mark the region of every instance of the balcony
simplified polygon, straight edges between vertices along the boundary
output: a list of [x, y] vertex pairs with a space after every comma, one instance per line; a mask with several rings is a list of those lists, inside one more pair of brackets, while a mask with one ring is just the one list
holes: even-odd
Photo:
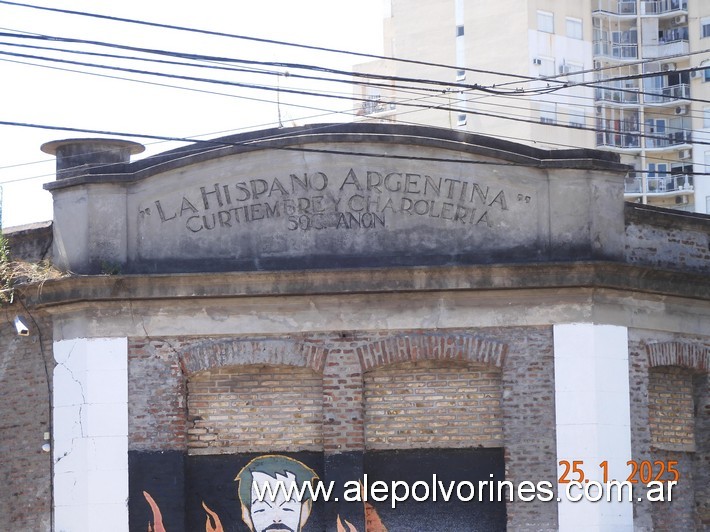
[[689, 51], [689, 43], [687, 39], [680, 39], [682, 40], [670, 41], [660, 41], [658, 45], [643, 45], [644, 58], [652, 59], [653, 58], [663, 58], [673, 56], [688, 55]]
[[636, 150], [640, 148], [640, 131], [636, 130], [634, 131], [628, 130], [630, 131], [597, 131], [596, 136], [596, 145], [600, 148], [609, 148], [627, 150]]
[[692, 142], [692, 133], [689, 129], [661, 135], [652, 133], [647, 133], [645, 139], [645, 147], [648, 149], [665, 149], [682, 145], [689, 144]]
[[641, 15], [660, 15], [683, 12], [687, 12], [688, 6], [687, 0], [644, 0], [641, 4]]
[[624, 44], [606, 41], [595, 41], [593, 44], [593, 55], [596, 57], [604, 57], [617, 60], [633, 60], [638, 59], [638, 44]]
[[690, 88], [688, 84], [680, 84], [676, 85], [650, 89], [646, 89], [644, 92], [644, 101], [648, 104], [662, 104], [676, 102], [679, 100], [686, 100], [690, 98]]
[[624, 105], [639, 105], [639, 93], [637, 88], [619, 88], [600, 87], [595, 89], [595, 100]]
[[675, 28], [668, 28], [660, 31], [657, 44], [652, 43], [643, 45], [644, 58], [655, 58], [679, 55], [687, 55], [689, 52], [689, 36], [688, 25]]
[[592, 5], [593, 7], [593, 13], [597, 14], [599, 13], [623, 16], [635, 16], [637, 11], [636, 8], [636, 0], [594, 0]]
[[643, 177], [636, 177], [630, 176], [625, 178], [625, 195], [640, 195], [644, 194], [653, 195], [676, 195], [680, 193], [686, 194], [693, 192], [693, 176], [685, 174], [646, 177], [646, 191], [643, 187]]

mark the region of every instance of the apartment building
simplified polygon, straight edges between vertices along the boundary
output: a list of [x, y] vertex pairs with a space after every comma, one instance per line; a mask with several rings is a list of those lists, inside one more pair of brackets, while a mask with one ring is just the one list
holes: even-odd
[[[562, 0], [501, 0], [494, 3], [476, 3], [465, 0], [388, 0], [385, 23], [385, 55], [410, 61], [377, 61], [358, 65], [356, 71], [394, 76], [391, 87], [365, 86], [358, 88], [361, 105], [358, 111], [362, 119], [433, 125], [482, 133], [546, 148], [588, 147], [612, 151], [637, 170], [626, 177], [625, 200], [710, 214], [710, 175], [710, 138], [710, 3], [699, 0], [587, 0], [571, 2]], [[425, 94], [414, 80], [433, 80], [453, 82], [457, 88]]]

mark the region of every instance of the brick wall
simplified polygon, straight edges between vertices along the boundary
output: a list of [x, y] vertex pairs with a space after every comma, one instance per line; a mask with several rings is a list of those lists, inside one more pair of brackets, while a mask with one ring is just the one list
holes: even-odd
[[34, 322], [24, 309], [9, 307], [7, 316], [14, 317], [13, 311], [23, 314], [31, 333], [26, 337], [17, 336], [14, 326], [6, 318], [0, 325], [0, 402], [2, 409], [0, 420], [0, 531], [50, 531], [51, 513], [51, 483], [50, 454], [42, 451], [44, 432], [50, 432], [49, 417], [49, 391], [47, 381], [47, 371], [51, 377], [54, 365], [52, 353], [52, 329], [50, 321], [33, 310]]
[[501, 404], [502, 398], [501, 371], [481, 365], [446, 361], [422, 361], [385, 366], [365, 374], [364, 383], [365, 411], [365, 440], [367, 449], [446, 448], [475, 447], [503, 447], [503, 439]]
[[[710, 337], [686, 337], [682, 335], [642, 330], [629, 329], [629, 357], [630, 375], [632, 458], [637, 462], [645, 460], [676, 460], [681, 477], [679, 484], [673, 492], [674, 499], [672, 503], [650, 503], [642, 496], [645, 490], [641, 484], [636, 485], [635, 494], [643, 498], [640, 502], [634, 502], [634, 527], [640, 530], [706, 530], [710, 524], [710, 502], [709, 498], [710, 466], [710, 399], [707, 370], [710, 359]], [[652, 416], [658, 416], [659, 403], [653, 399], [672, 399], [672, 392], [666, 391], [668, 379], [678, 379], [681, 387], [687, 392], [690, 385], [694, 415], [695, 451], [676, 450], [667, 442], [654, 440], [659, 436], [652, 429]], [[676, 406], [687, 411], [689, 397], [684, 393], [681, 401]], [[657, 391], [650, 391], [653, 386]]]
[[710, 373], [706, 372], [694, 376], [695, 431], [696, 451], [693, 457], [694, 484], [695, 496], [695, 507], [696, 529], [701, 530], [710, 530]]
[[281, 451], [322, 450], [323, 393], [321, 377], [310, 369], [284, 366], [252, 366], [222, 367], [196, 374], [188, 380], [188, 415], [191, 422], [188, 431], [188, 448], [190, 454], [208, 454]]
[[[131, 450], [187, 449], [188, 422], [186, 404], [190, 404], [193, 428], [206, 430], [191, 433], [191, 441], [208, 447], [191, 447], [191, 453], [233, 452], [236, 447], [217, 447], [215, 435], [199, 424], [197, 408], [206, 408], [210, 401], [197, 402], [201, 379], [226, 382], [239, 373], [257, 368], [284, 368], [283, 379], [295, 376], [322, 381], [322, 447], [327, 459], [348, 452], [365, 452], [365, 380], [394, 374], [406, 367], [414, 372], [414, 379], [440, 375], [441, 394], [429, 393], [426, 400], [436, 408], [451, 411], [455, 408], [443, 393], [446, 381], [452, 385], [462, 372], [477, 374], [456, 391], [473, 386], [472, 381], [498, 381], [497, 390], [484, 406], [487, 425], [469, 445], [481, 443], [480, 435], [493, 434], [484, 444], [505, 448], [506, 479], [516, 482], [533, 479], [554, 481], [557, 477], [555, 442], [554, 372], [551, 327], [519, 327], [464, 330], [356, 332], [342, 332], [283, 337], [173, 338], [131, 339], [129, 343], [129, 444]], [[553, 503], [517, 501], [506, 505], [510, 530], [556, 530], [557, 510]], [[275, 408], [281, 414], [283, 409], [274, 406], [279, 378], [269, 378], [256, 372], [245, 384], [263, 403], [248, 406], [256, 410], [248, 413], [263, 424], [267, 423]], [[243, 440], [244, 433], [239, 434], [240, 449], [274, 450], [281, 433], [273, 426], [262, 440]], [[214, 427], [229, 424], [229, 416], [238, 416], [240, 410], [227, 406], [237, 390], [232, 389], [222, 407], [224, 419], [212, 420]], [[470, 406], [482, 401], [471, 388], [463, 399]], [[304, 449], [318, 441], [312, 432], [300, 445]], [[463, 441], [451, 442], [450, 447], [464, 447]], [[294, 419], [286, 418], [280, 424], [290, 423]], [[413, 446], [425, 443], [410, 441]]]
[[625, 207], [626, 229], [626, 261], [631, 264], [643, 265], [705, 273], [710, 270], [710, 216], [706, 215], [676, 211], [643, 205], [627, 203]]
[[[516, 483], [528, 480], [538, 481], [547, 480], [554, 484], [558, 476], [557, 468], [554, 379], [554, 360], [552, 327], [502, 328], [489, 331], [508, 342], [508, 349], [502, 369], [503, 397], [502, 407], [505, 454], [506, 479]], [[556, 531], [558, 520], [556, 504], [534, 500], [530, 502], [517, 501], [507, 505], [508, 529], [518, 531]]]
[[128, 408], [129, 450], [151, 451], [166, 450], [185, 450], [187, 442], [186, 436], [187, 424], [185, 398], [186, 380], [180, 355], [178, 350], [182, 344], [180, 339], [150, 339], [130, 338], [128, 344]]
[[652, 367], [649, 372], [648, 393], [649, 423], [651, 438], [651, 445], [659, 449], [668, 450], [695, 451], [693, 388], [693, 374], [689, 369], [671, 366]]

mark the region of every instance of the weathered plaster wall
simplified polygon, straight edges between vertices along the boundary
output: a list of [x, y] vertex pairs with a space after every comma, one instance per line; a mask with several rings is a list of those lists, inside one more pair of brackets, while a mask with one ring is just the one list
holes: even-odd
[[625, 258], [628, 263], [678, 270], [706, 273], [710, 272], [710, 216], [665, 209], [643, 205], [628, 203], [625, 206], [626, 232], [626, 247]]

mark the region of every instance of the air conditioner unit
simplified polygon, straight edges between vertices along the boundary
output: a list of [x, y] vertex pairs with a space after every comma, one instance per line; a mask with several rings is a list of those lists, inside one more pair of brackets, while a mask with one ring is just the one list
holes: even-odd
[[685, 15], [679, 15], [675, 17], [674, 16], [673, 22], [675, 25], [679, 25], [686, 24], [687, 22], [687, 16]]
[[677, 196], [675, 200], [675, 203], [678, 204], [688, 204], [689, 202], [689, 200], [687, 196], [683, 195], [681, 196]]
[[533, 64], [536, 65], [540, 65], [542, 64], [542, 60], [538, 58], [534, 58], [533, 60]]
[[694, 70], [693, 70], [689, 72], [690, 78], [696, 78], [700, 76], [700, 71]]
[[569, 74], [570, 70], [571, 72], [571, 68], [569, 65], [563, 64], [559, 66], [559, 73], [562, 74]]
[[661, 70], [664, 71], [675, 71], [676, 69], [676, 64], [674, 63], [666, 63], [661, 66]]
[[692, 154], [691, 150], [689, 149], [682, 149], [684, 150], [679, 150], [678, 154], [678, 158], [681, 160], [687, 160], [691, 158]]
[[688, 107], [686, 106], [679, 106], [675, 108], [675, 114], [678, 115], [684, 115], [688, 113]]
[[593, 64], [593, 68], [596, 70], [598, 70], [602, 68], [602, 64], [601, 61], [594, 61]]

